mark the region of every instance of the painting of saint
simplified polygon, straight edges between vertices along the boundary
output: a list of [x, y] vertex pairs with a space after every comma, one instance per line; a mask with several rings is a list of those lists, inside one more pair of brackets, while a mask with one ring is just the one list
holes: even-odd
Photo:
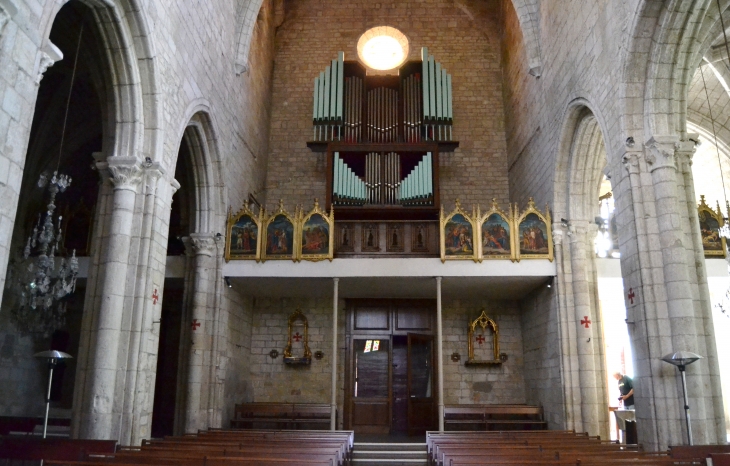
[[294, 226], [290, 220], [284, 215], [279, 214], [268, 225], [267, 229], [266, 256], [285, 256], [289, 257], [293, 255]]
[[329, 254], [330, 227], [329, 224], [323, 216], [319, 214], [314, 214], [305, 222], [302, 228], [302, 254], [310, 255]]
[[471, 223], [461, 214], [455, 214], [445, 225], [445, 254], [447, 257], [462, 256], [474, 256], [473, 233], [473, 229]]
[[699, 217], [702, 241], [704, 250], [709, 252], [710, 251], [722, 253], [723, 249], [722, 245], [722, 241], [719, 235], [719, 230], [720, 226], [718, 220], [708, 212], [704, 210], [699, 210]]
[[509, 224], [501, 214], [493, 213], [486, 219], [482, 225], [482, 251], [485, 256], [492, 255], [510, 255], [511, 251], [510, 232], [510, 228]]
[[541, 254], [549, 254], [548, 236], [546, 223], [537, 215], [530, 212], [522, 221], [519, 226], [520, 255]]
[[231, 227], [231, 243], [230, 252], [231, 256], [255, 256], [257, 251], [258, 231], [258, 226], [252, 217], [248, 215], [244, 215]]

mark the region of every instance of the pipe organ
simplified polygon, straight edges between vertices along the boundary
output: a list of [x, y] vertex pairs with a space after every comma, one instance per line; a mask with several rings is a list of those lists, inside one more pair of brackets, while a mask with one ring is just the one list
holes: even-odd
[[350, 143], [376, 142], [381, 143], [413, 143], [431, 141], [451, 141], [453, 117], [452, 86], [451, 76], [424, 46], [420, 62], [407, 62], [398, 71], [398, 75], [386, 76], [368, 76], [364, 67], [357, 62], [345, 62], [343, 51], [314, 81], [313, 120], [315, 141], [344, 141]]
[[406, 62], [392, 75], [369, 75], [366, 68], [357, 61], [345, 61], [342, 51], [314, 80], [313, 119], [313, 140], [307, 144], [314, 151], [327, 153], [327, 172], [328, 206], [337, 206], [339, 219], [382, 219], [391, 218], [436, 219], [439, 188], [438, 178], [439, 152], [452, 152], [459, 144], [453, 140], [453, 108], [451, 76], [426, 48], [422, 48], [420, 60]]

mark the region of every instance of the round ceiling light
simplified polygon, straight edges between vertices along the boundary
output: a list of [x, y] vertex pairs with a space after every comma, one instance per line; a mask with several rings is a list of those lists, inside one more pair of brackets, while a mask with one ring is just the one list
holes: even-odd
[[403, 33], [396, 29], [388, 26], [379, 26], [368, 30], [361, 36], [357, 44], [358, 54], [361, 60], [369, 67], [376, 70], [390, 70], [395, 68], [401, 64], [406, 60], [409, 51], [408, 44], [408, 40]]

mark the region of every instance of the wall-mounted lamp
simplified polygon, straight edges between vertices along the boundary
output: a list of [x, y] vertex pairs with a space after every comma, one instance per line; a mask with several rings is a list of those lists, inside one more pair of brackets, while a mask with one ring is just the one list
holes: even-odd
[[552, 288], [552, 286], [554, 281], [554, 277], [550, 277], [547, 282], [546, 285], [547, 288]]
[[702, 142], [699, 138], [689, 138], [689, 141], [693, 142], [697, 148], [698, 147], [701, 146]]
[[567, 228], [571, 225], [570, 224], [569, 220], [562, 218], [560, 219], [561, 225], [562, 227]]
[[634, 138], [630, 136], [626, 139], [626, 143], [625, 141], [627, 147], [632, 148], [635, 146], [635, 142]]
[[227, 277], [224, 277], [225, 284], [226, 284], [228, 288], [232, 288], [232, 285], [229, 277], [225, 276]]

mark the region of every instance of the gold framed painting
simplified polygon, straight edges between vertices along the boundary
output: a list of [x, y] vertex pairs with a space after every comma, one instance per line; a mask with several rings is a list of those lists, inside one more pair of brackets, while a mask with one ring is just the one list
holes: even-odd
[[[516, 228], [514, 241], [513, 243], [517, 261], [524, 259], [544, 259], [553, 260], [553, 248], [550, 213], [546, 205], [545, 215], [536, 209], [532, 196], [528, 202], [528, 207], [515, 221]], [[514, 216], [517, 216], [518, 208], [515, 204]]]
[[512, 240], [513, 234], [513, 215], [511, 210], [509, 214], [500, 209], [495, 199], [493, 199], [492, 206], [483, 216], [478, 210], [477, 215], [479, 257], [479, 261], [497, 259], [509, 259], [513, 261], [516, 259]]
[[455, 208], [452, 212], [445, 216], [442, 205], [440, 217], [440, 249], [442, 262], [449, 260], [474, 260], [476, 263], [478, 259], [478, 247], [474, 245], [475, 234], [478, 229], [475, 223], [476, 211], [474, 210], [470, 217], [461, 207], [460, 202], [457, 198]]
[[[499, 329], [496, 321], [486, 315], [486, 310], [482, 309], [480, 316], [468, 325], [468, 358], [466, 364], [468, 366], [472, 365], [476, 366], [483, 365], [499, 365], [503, 363], [500, 357], [499, 336]], [[491, 342], [484, 335], [490, 327], [492, 332]], [[477, 327], [481, 327], [481, 333], [477, 333], [479, 331]], [[491, 344], [491, 352], [489, 350]]]
[[706, 203], [704, 195], [701, 195], [698, 207], [698, 214], [703, 248], [705, 257], [724, 257], [726, 249], [726, 240], [719, 235], [719, 229], [724, 225], [724, 220], [718, 203], [717, 211], [713, 211]]
[[298, 241], [297, 260], [319, 261], [326, 260], [333, 261], [334, 228], [334, 212], [331, 208], [329, 216], [325, 211], [321, 210], [317, 199], [315, 199], [314, 207], [310, 212], [305, 215], [300, 213], [299, 229], [300, 240]]
[[284, 209], [283, 202], [280, 200], [278, 209], [265, 219], [263, 230], [261, 260], [296, 260], [296, 248], [297, 224], [294, 218]]
[[261, 258], [261, 239], [262, 209], [257, 216], [248, 206], [244, 204], [243, 208], [234, 215], [229, 207], [228, 215], [225, 256], [226, 262], [233, 260], [254, 260], [259, 261]]

